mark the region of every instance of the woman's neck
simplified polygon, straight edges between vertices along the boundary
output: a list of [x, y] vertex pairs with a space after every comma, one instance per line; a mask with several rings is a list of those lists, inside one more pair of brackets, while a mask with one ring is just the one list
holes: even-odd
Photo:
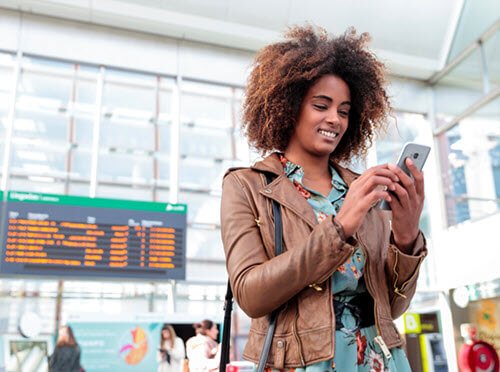
[[328, 180], [331, 176], [329, 168], [329, 157], [323, 157], [321, 158], [305, 153], [298, 154], [293, 152], [289, 152], [285, 151], [284, 155], [286, 159], [290, 161], [295, 164], [300, 165], [309, 180], [318, 180], [328, 178]]

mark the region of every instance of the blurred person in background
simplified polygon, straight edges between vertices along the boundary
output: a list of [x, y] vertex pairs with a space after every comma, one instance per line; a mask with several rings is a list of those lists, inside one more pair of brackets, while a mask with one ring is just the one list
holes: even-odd
[[219, 332], [216, 324], [210, 320], [206, 319], [201, 322], [193, 325], [193, 327], [197, 335], [187, 340], [186, 345], [186, 351], [189, 364], [189, 372], [206, 372], [218, 370], [220, 357], [220, 348], [217, 340]]
[[161, 331], [161, 338], [159, 350], [157, 354], [157, 362], [159, 363], [158, 372], [182, 372], [183, 362], [185, 355], [185, 350], [184, 343], [181, 338], [177, 337], [174, 328], [170, 325], [164, 324]]
[[[268, 156], [250, 167], [229, 169], [224, 178], [221, 207], [221, 232], [232, 291], [240, 308], [253, 319], [243, 357], [255, 363], [259, 361], [272, 311], [279, 311], [267, 365], [269, 369], [294, 372], [369, 371], [411, 371], [403, 347], [403, 340], [392, 321], [406, 311], [415, 292], [420, 265], [427, 253], [425, 239], [418, 226], [424, 200], [424, 176], [409, 158], [405, 160], [414, 180], [393, 164], [377, 165], [358, 175], [347, 168], [356, 160], [364, 157], [376, 133], [384, 127], [392, 110], [386, 88], [386, 68], [368, 48], [369, 34], [356, 34], [354, 28], [337, 37], [329, 35], [324, 29], [308, 26], [291, 28], [283, 40], [267, 46], [259, 51], [254, 61], [245, 92], [242, 126], [251, 146]], [[282, 216], [283, 254], [275, 255], [275, 232], [272, 199], [279, 204]], [[382, 198], [390, 203], [392, 213], [378, 208]]]
[[80, 365], [80, 356], [81, 352], [73, 334], [72, 328], [66, 325], [59, 328], [58, 339], [53, 353], [49, 358], [49, 372], [79, 372], [83, 370]]

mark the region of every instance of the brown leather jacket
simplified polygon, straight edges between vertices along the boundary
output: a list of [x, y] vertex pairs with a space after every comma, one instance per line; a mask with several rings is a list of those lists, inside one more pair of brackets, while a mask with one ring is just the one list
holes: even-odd
[[[364, 272], [367, 287], [375, 302], [375, 316], [377, 332], [389, 348], [403, 345], [403, 341], [392, 320], [401, 315], [407, 309], [414, 294], [420, 265], [427, 253], [425, 239], [420, 231], [411, 255], [404, 254], [390, 242], [390, 212], [382, 211], [376, 205], [370, 209], [356, 237], [344, 240], [342, 228], [331, 217], [319, 224], [311, 207], [295, 188], [285, 175], [277, 154], [273, 154], [251, 167], [229, 170], [224, 177], [221, 210], [221, 228], [227, 268], [235, 299], [243, 311], [253, 319], [243, 357], [253, 362], [258, 362], [268, 325], [271, 311], [281, 306], [268, 362], [273, 368], [299, 367], [334, 358], [335, 319], [332, 301], [331, 277], [334, 271], [349, 258], [360, 244], [366, 258]], [[276, 257], [274, 251], [274, 222], [271, 199], [275, 200], [281, 205], [284, 248], [282, 254]], [[344, 168], [334, 165], [348, 185], [356, 178], [356, 174]], [[273, 181], [267, 185], [264, 171], [272, 175]]]

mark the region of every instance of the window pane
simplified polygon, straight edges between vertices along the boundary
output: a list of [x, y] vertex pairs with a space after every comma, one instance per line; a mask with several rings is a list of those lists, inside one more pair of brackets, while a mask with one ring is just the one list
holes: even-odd
[[79, 147], [73, 150], [73, 157], [72, 170], [71, 172], [72, 178], [86, 179], [90, 179], [91, 168], [91, 164], [92, 160], [91, 151], [89, 147]]
[[75, 141], [80, 144], [91, 144], [93, 140], [93, 125], [94, 125], [92, 117], [77, 116], [75, 119]]
[[160, 151], [167, 153], [171, 152], [170, 151], [170, 143], [171, 139], [170, 136], [171, 128], [170, 124], [168, 125], [158, 125], [159, 137]]
[[98, 179], [102, 181], [127, 182], [130, 183], [152, 183], [152, 172], [153, 164], [152, 157], [144, 155], [115, 153], [102, 150], [101, 149], [99, 157], [99, 162]]
[[64, 183], [57, 181], [50, 177], [30, 176], [27, 178], [23, 178], [11, 177], [9, 185], [9, 190], [42, 193], [55, 194], [64, 195]]
[[146, 189], [132, 188], [129, 186], [116, 186], [102, 185], [98, 185], [96, 195], [98, 197], [114, 199], [134, 200], [145, 201], [152, 201], [152, 194], [151, 190]]
[[230, 131], [211, 128], [206, 128], [195, 126], [187, 126], [183, 125], [181, 128], [180, 137], [180, 153], [190, 155], [198, 155], [210, 157], [232, 159], [232, 145]]
[[68, 146], [62, 143], [42, 141], [31, 141], [16, 139], [13, 143], [11, 157], [11, 172], [29, 175], [45, 175], [58, 176], [62, 177], [66, 176], [66, 159]]
[[158, 184], [164, 186], [169, 186], [170, 174], [170, 167], [169, 156], [165, 153], [161, 152], [163, 153], [158, 153], [155, 155], [157, 159], [158, 163], [159, 175], [158, 181], [159, 180]]
[[144, 149], [152, 150], [154, 147], [154, 128], [152, 124], [146, 121], [122, 120], [115, 120], [103, 119], [101, 123], [100, 136], [100, 145], [121, 148]]
[[198, 262], [188, 261], [186, 265], [186, 281], [196, 281], [205, 283], [210, 282], [224, 283], [227, 282], [227, 274], [225, 264], [224, 262]]
[[222, 185], [222, 179], [227, 169], [231, 166], [235, 166], [236, 162], [224, 161], [216, 161], [209, 159], [190, 157], [186, 157], [180, 161], [179, 178], [181, 187], [203, 190], [220, 190]]
[[[63, 107], [67, 107], [70, 100], [72, 81], [70, 77], [58, 76], [59, 70], [49, 75], [42, 73], [23, 70], [18, 87], [19, 100], [23, 107], [29, 108], [30, 106], [34, 109], [51, 109]], [[70, 64], [68, 68], [72, 68]]]
[[219, 259], [224, 260], [224, 252], [221, 239], [220, 229], [200, 229], [188, 228], [186, 240], [187, 246], [187, 257], [190, 258]]
[[89, 197], [90, 195], [90, 184], [88, 183], [80, 183], [74, 182], [69, 184], [69, 195], [76, 196]]
[[[422, 115], [403, 113], [397, 114], [397, 125], [393, 121], [388, 129], [387, 134], [376, 142], [377, 163], [381, 164], [390, 162], [395, 164], [403, 147], [406, 142], [416, 142], [422, 144], [431, 146], [432, 144], [428, 143], [426, 137], [423, 136], [423, 129], [429, 126], [429, 124]], [[426, 202], [424, 202], [424, 207], [421, 215], [420, 224], [420, 229], [428, 236], [430, 236], [430, 217]]]
[[152, 76], [107, 70], [106, 75], [103, 96], [103, 100], [104, 112], [115, 117], [142, 119], [149, 120], [152, 116], [153, 111], [155, 107], [155, 87], [156, 85], [155, 78]]
[[498, 55], [498, 51], [500, 48], [500, 32], [498, 29], [497, 32], [490, 37], [483, 45], [484, 45], [487, 63], [489, 79], [490, 87], [491, 91], [492, 90], [500, 86], [500, 65]]
[[204, 193], [184, 192], [179, 193], [179, 202], [188, 205], [188, 214], [187, 218], [189, 223], [197, 223], [220, 224], [220, 197], [214, 196]]
[[183, 82], [182, 86], [181, 101], [181, 119], [182, 123], [193, 123], [199, 125], [211, 127], [228, 128], [232, 127], [231, 102], [232, 92], [230, 88], [187, 82]]
[[19, 137], [36, 138], [55, 139], [61, 141], [67, 141], [68, 133], [68, 127], [69, 117], [55, 113], [33, 112], [22, 110], [17, 110], [14, 125], [14, 136]]
[[440, 80], [434, 88], [435, 96], [436, 113], [438, 120], [438, 126], [442, 125], [450, 121], [451, 119], [460, 114], [468, 107], [480, 99], [483, 95], [483, 91], [481, 69], [481, 59], [479, 49], [477, 49]]
[[448, 220], [448, 225], [453, 225], [469, 219], [477, 219], [495, 213], [500, 207], [499, 197], [500, 193], [500, 177], [499, 173], [500, 153], [500, 122], [499, 117], [500, 97], [465, 119], [451, 130], [440, 136], [440, 142], [442, 157], [443, 178]]
[[77, 93], [75, 98], [75, 102], [81, 103], [87, 105], [95, 105], [96, 101], [97, 91], [97, 73], [89, 73], [87, 72], [82, 74], [80, 72], [79, 78], [76, 82], [76, 89]]

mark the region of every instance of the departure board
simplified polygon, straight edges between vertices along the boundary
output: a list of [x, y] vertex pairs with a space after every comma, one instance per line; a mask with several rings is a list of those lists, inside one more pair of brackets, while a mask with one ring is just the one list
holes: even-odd
[[3, 205], [2, 238], [3, 242], [1, 274], [48, 276], [82, 278], [96, 277], [103, 278], [168, 279], [185, 279], [185, 240], [187, 207], [183, 204], [172, 204], [43, 194], [9, 191]]

